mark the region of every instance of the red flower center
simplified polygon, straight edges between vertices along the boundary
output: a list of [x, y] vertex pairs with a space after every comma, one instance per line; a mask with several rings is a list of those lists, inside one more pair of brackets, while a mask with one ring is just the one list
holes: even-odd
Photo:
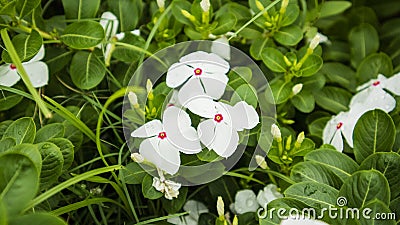
[[17, 67], [13, 64], [10, 64], [10, 69], [15, 70], [16, 68]]
[[197, 67], [194, 71], [194, 73], [197, 77], [198, 76], [202, 74], [202, 69], [198, 68]]
[[216, 114], [214, 117], [214, 121], [218, 122], [219, 124], [223, 119], [223, 118], [222, 114]]
[[339, 122], [336, 127], [338, 129], [340, 129], [343, 125], [343, 123], [341, 122]]
[[161, 132], [158, 134], [158, 138], [160, 138], [162, 140], [166, 138], [167, 137], [166, 132]]
[[378, 86], [380, 83], [380, 81], [375, 81], [373, 84], [373, 86]]

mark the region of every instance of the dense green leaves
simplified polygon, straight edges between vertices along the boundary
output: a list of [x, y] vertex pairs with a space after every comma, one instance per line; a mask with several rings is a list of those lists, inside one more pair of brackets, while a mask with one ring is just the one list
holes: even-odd
[[[43, 40], [39, 33], [35, 30], [32, 30], [31, 34], [27, 35], [28, 34], [19, 34], [15, 36], [12, 40], [12, 42], [16, 50], [19, 57], [22, 61], [27, 61], [33, 57], [38, 53], [40, 48], [41, 48]], [[5, 62], [12, 63], [12, 61], [7, 51], [3, 51], [2, 54], [2, 58]]]
[[52, 138], [56, 138], [63, 137], [64, 133], [64, 125], [61, 123], [51, 123], [53, 124], [49, 124], [39, 129], [37, 132], [35, 140], [35, 143], [43, 142], [48, 140]]
[[135, 29], [142, 13], [143, 6], [143, 2], [139, 0], [109, 0], [107, 1], [112, 12], [118, 17], [119, 21], [119, 26], [120, 26], [119, 30], [122, 32], [127, 31], [131, 31]]
[[327, 86], [322, 89], [322, 90], [317, 92], [315, 95], [315, 99], [317, 104], [323, 108], [336, 114], [342, 111], [347, 111], [348, 109], [348, 105], [352, 96], [351, 93], [348, 92], [343, 89], [337, 87]]
[[41, 189], [45, 189], [49, 187], [55, 182], [56, 182], [59, 176], [61, 175], [64, 162], [63, 154], [61, 152], [57, 145], [54, 144], [49, 142], [44, 142], [39, 144], [38, 145], [38, 146], [40, 153], [42, 157], [42, 168], [40, 176], [40, 187]]
[[392, 62], [389, 56], [384, 53], [374, 53], [363, 59], [361, 63], [357, 69], [357, 77], [359, 81], [360, 85], [361, 84], [371, 79], [372, 79], [376, 78], [377, 74], [383, 74], [386, 76], [390, 76], [393, 72], [393, 67]]
[[90, 89], [95, 87], [103, 80], [106, 71], [104, 65], [96, 55], [94, 52], [79, 51], [73, 56], [70, 68], [71, 79], [76, 86], [82, 89]]
[[144, 196], [145, 197], [149, 199], [157, 199], [163, 196], [163, 193], [162, 193], [158, 191], [152, 186], [153, 182], [153, 178], [149, 175], [148, 174], [143, 178], [142, 187], [142, 192]]
[[41, 1], [39, 0], [16, 0], [15, 7], [17, 12], [21, 18], [23, 18], [31, 13], [35, 10], [35, 8], [39, 6]]
[[292, 97], [291, 101], [294, 106], [300, 111], [304, 113], [310, 113], [313, 109], [314, 111], [315, 103], [315, 99], [313, 95], [310, 91], [306, 90], [302, 90], [301, 92], [296, 95]]
[[67, 26], [64, 31], [60, 38], [63, 43], [72, 48], [79, 49], [85, 49], [93, 47], [100, 43], [104, 38], [105, 36], [103, 28], [98, 22], [92, 21], [84, 21], [80, 22], [75, 22]]
[[361, 61], [370, 54], [376, 52], [379, 48], [379, 39], [378, 34], [374, 27], [369, 24], [365, 23], [353, 28], [350, 32], [349, 37], [352, 58], [351, 62], [353, 67], [357, 68]]
[[337, 14], [341, 13], [350, 7], [351, 7], [352, 3], [347, 1], [327, 1], [322, 3], [320, 10], [320, 18], [332, 16]]
[[100, 5], [100, 0], [62, 0], [62, 2], [64, 9], [66, 19], [77, 19], [79, 20], [87, 18], [93, 18], [95, 17]]
[[261, 54], [261, 57], [265, 65], [271, 70], [275, 72], [285, 72], [287, 67], [287, 66], [284, 60], [284, 55], [278, 50], [274, 48], [268, 47], [266, 49], [265, 47]]
[[33, 122], [32, 118], [25, 117], [17, 120], [11, 124], [10, 125], [5, 132], [3, 136], [3, 138], [10, 137], [15, 139], [16, 143], [16, 144], [27, 143], [33, 143], [35, 137], [36, 131], [35, 123]]

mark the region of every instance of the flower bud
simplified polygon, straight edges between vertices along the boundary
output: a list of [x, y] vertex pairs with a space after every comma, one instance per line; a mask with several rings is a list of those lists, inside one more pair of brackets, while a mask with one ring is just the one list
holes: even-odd
[[224, 204], [223, 200], [221, 196], [218, 196], [217, 203], [217, 210], [219, 218], [223, 219], [224, 217]]
[[131, 105], [135, 108], [139, 108], [138, 100], [137, 95], [133, 92], [129, 92], [128, 95], [128, 99]]
[[293, 96], [294, 95], [296, 95], [301, 92], [302, 88], [303, 88], [303, 84], [301, 83], [294, 85], [292, 89]]
[[165, 0], [157, 0], [157, 4], [160, 10], [163, 10], [165, 7]]
[[260, 155], [257, 155], [255, 156], [256, 162], [260, 168], [265, 169], [269, 168], [268, 167], [267, 162], [266, 163], [265, 158]]
[[295, 148], [300, 148], [300, 147], [303, 142], [305, 138], [304, 132], [300, 132], [298, 136], [295, 144]]
[[276, 124], [272, 124], [271, 128], [271, 132], [273, 136], [273, 138], [277, 140], [278, 142], [282, 141], [281, 132], [279, 128]]
[[292, 67], [292, 62], [290, 62], [290, 61], [285, 55], [284, 57], [284, 61], [286, 65], [290, 67], [291, 65]]
[[201, 9], [202, 7], [203, 12], [209, 12], [210, 8], [210, 1], [208, 0], [202, 0], [200, 3]]
[[186, 10], [181, 9], [183, 10], [181, 10], [182, 15], [188, 19], [192, 22], [195, 22], [196, 20], [196, 18], [190, 13]]
[[134, 162], [138, 163], [142, 163], [144, 160], [144, 158], [141, 154], [137, 153], [133, 153], [131, 154], [131, 158]]
[[289, 4], [289, 0], [282, 0], [281, 7], [282, 8], [287, 8], [288, 4]]
[[313, 50], [317, 47], [320, 42], [320, 36], [318, 33], [311, 41], [309, 47], [309, 49]]
[[235, 214], [233, 221], [232, 220], [232, 225], [238, 225], [238, 218]]
[[287, 138], [286, 143], [285, 149], [289, 151], [291, 149], [292, 135], [291, 135]]
[[256, 3], [256, 7], [261, 11], [264, 10], [264, 7], [262, 3], [258, 0], [256, 0], [255, 3]]

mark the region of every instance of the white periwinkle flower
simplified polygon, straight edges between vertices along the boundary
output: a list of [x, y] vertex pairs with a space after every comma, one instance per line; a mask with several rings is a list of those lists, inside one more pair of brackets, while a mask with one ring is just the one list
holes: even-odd
[[160, 177], [161, 178], [155, 177], [153, 177], [153, 183], [152, 185], [156, 190], [161, 192], [164, 193], [165, 198], [171, 200], [174, 198], [177, 198], [179, 194], [179, 190], [181, 186], [181, 184], [170, 180], [165, 179], [164, 174], [163, 176], [163, 171], [158, 168], [158, 173]]
[[210, 7], [211, 5], [209, 0], [202, 0], [200, 3], [200, 5], [202, 9], [204, 12], [208, 12], [210, 9]]
[[201, 202], [199, 202], [194, 200], [190, 200], [185, 203], [183, 210], [189, 213], [188, 215], [182, 217], [178, 217], [170, 218], [166, 221], [172, 224], [179, 225], [197, 225], [200, 215], [204, 213], [208, 213], [209, 211], [205, 205]]
[[300, 218], [293, 217], [289, 217], [285, 220], [282, 220], [280, 224], [281, 225], [330, 225], [322, 221], [318, 220], [309, 219], [305, 217], [301, 217], [299, 214]]
[[139, 152], [146, 160], [151, 162], [159, 168], [172, 175], [178, 171], [180, 166], [180, 152], [188, 154], [195, 154], [201, 151], [201, 146], [195, 129], [191, 125], [191, 121], [189, 116], [186, 112], [175, 106], [170, 106], [164, 111], [163, 118], [163, 123], [159, 120], [153, 120], [145, 124], [132, 132], [131, 136], [134, 137], [147, 138], [140, 143]]
[[202, 95], [207, 95], [214, 99], [219, 99], [225, 91], [226, 85], [229, 79], [226, 74], [229, 70], [229, 63], [214, 53], [207, 53], [202, 51], [198, 51], [184, 56], [180, 59], [178, 63], [174, 63], [168, 70], [166, 78], [166, 83], [168, 87], [175, 88], [182, 86], [178, 95], [178, 99], [183, 106], [192, 99]]
[[274, 184], [269, 184], [262, 190], [260, 190], [257, 196], [257, 201], [259, 205], [265, 208], [266, 208], [267, 204], [274, 200], [279, 198], [283, 198], [283, 196], [278, 190], [277, 186]]
[[[35, 87], [41, 87], [47, 85], [49, 77], [49, 72], [47, 64], [41, 61], [44, 57], [45, 51], [44, 46], [41, 46], [39, 51], [32, 59], [27, 62], [23, 62], [22, 64], [27, 73], [28, 76], [34, 88]], [[18, 73], [16, 66], [13, 64], [5, 64], [0, 66], [0, 85], [10, 87], [16, 84], [21, 78]]]
[[234, 207], [234, 211], [238, 214], [243, 214], [249, 212], [256, 212], [259, 207], [259, 203], [258, 205], [257, 200], [255, 193], [251, 190], [247, 189], [243, 190], [241, 190], [236, 193], [235, 198]]
[[230, 60], [231, 49], [229, 43], [229, 42], [226, 36], [223, 36], [213, 41], [211, 47], [211, 52], [212, 52], [218, 55], [227, 60]]
[[233, 106], [223, 103], [214, 101], [208, 98], [198, 98], [188, 103], [187, 107], [192, 112], [206, 119], [201, 122], [198, 126], [198, 135], [201, 141], [208, 149], [213, 150], [220, 156], [226, 158], [232, 155], [235, 151], [239, 142], [239, 138], [238, 131], [241, 131], [245, 129], [253, 129], [259, 122], [259, 118], [257, 113], [254, 108], [243, 101], [237, 103]]
[[400, 95], [400, 72], [391, 77], [387, 78], [379, 73], [377, 79], [373, 79], [357, 88], [358, 92], [352, 99], [350, 103], [350, 108], [354, 108], [354, 105], [359, 104], [364, 110], [364, 112], [375, 109], [380, 109], [386, 112], [390, 112], [394, 109], [396, 105], [396, 101], [390, 94], [385, 91], [386, 90], [396, 95]]

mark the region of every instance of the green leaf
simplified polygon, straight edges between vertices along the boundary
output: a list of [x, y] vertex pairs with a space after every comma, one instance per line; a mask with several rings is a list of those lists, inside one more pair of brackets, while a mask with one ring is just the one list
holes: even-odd
[[143, 180], [142, 187], [142, 192], [144, 197], [150, 199], [154, 200], [155, 199], [161, 198], [163, 195], [163, 193], [158, 191], [152, 186], [153, 180], [152, 175], [151, 177], [148, 173], [144, 178]]
[[298, 17], [300, 12], [300, 10], [297, 4], [292, 4], [290, 2], [286, 9], [286, 11], [280, 23], [280, 26], [285, 27], [283, 26], [288, 26], [294, 23]]
[[23, 143], [15, 146], [10, 149], [9, 148], [9, 152], [20, 154], [22, 154], [30, 158], [30, 159], [34, 164], [39, 174], [42, 168], [42, 159], [39, 150], [36, 145]]
[[178, 21], [186, 25], [192, 26], [193, 25], [191, 21], [182, 14], [182, 10], [186, 10], [187, 12], [191, 12], [191, 3], [185, 0], [175, 0], [172, 6], [172, 13], [177, 21]]
[[375, 28], [371, 24], [364, 23], [352, 29], [349, 34], [349, 40], [351, 51], [351, 64], [356, 69], [363, 59], [369, 55], [378, 51], [379, 47], [379, 38], [378, 33]]
[[304, 77], [311, 76], [318, 72], [321, 68], [323, 64], [323, 59], [319, 56], [315, 54], [313, 54], [309, 56], [303, 64], [302, 66], [296, 75], [297, 76], [301, 77], [300, 76]]
[[62, 2], [65, 14], [66, 19], [79, 19], [77, 20], [88, 18], [95, 18], [100, 5], [100, 0], [62, 0]]
[[127, 32], [131, 31], [135, 29], [138, 23], [142, 13], [143, 9], [143, 1], [137, 0], [109, 0], [107, 1], [111, 11], [118, 17], [119, 21], [120, 32]]
[[55, 144], [48, 142], [43, 142], [39, 144], [38, 145], [38, 146], [40, 153], [42, 157], [42, 168], [40, 176], [40, 189], [43, 190], [48, 188], [57, 181], [59, 176], [62, 174], [62, 170], [64, 162], [64, 159], [62, 154], [60, 150]]
[[105, 67], [103, 64], [95, 54], [94, 52], [79, 51], [73, 56], [72, 61], [70, 67], [70, 72], [71, 78], [74, 84], [78, 87], [82, 89], [91, 89], [97, 86], [103, 79], [105, 75], [106, 71]]
[[[395, 220], [396, 214], [394, 214], [394, 218], [389, 219], [390, 215], [393, 215], [393, 213], [385, 203], [377, 199], [370, 201], [367, 205], [360, 210], [360, 212], [363, 212], [364, 210], [368, 210], [369, 214], [367, 218], [363, 216], [360, 217], [360, 224], [363, 225], [368, 225], [372, 224], [377, 225], [395, 225], [397, 224]], [[376, 217], [379, 213], [382, 217], [384, 214], [387, 218], [386, 219], [381, 219]]]
[[306, 181], [291, 185], [288, 189], [286, 189], [284, 193], [286, 197], [294, 198], [316, 209], [320, 209], [324, 208], [335, 207], [339, 191], [332, 187], [328, 185], [311, 181]]
[[395, 140], [395, 135], [396, 129], [392, 119], [388, 114], [381, 110], [377, 109], [375, 110], [369, 111], [362, 115], [356, 124], [354, 130], [353, 134], [354, 146], [354, 152], [357, 162], [361, 163], [364, 159], [373, 154], [377, 152], [387, 152], [391, 151]]
[[63, 43], [72, 48], [79, 49], [85, 49], [93, 47], [101, 43], [105, 36], [103, 28], [98, 22], [92, 21], [84, 21], [80, 22], [75, 22], [67, 26], [63, 33], [60, 37], [60, 39]]
[[306, 90], [302, 90], [301, 92], [291, 98], [291, 101], [294, 106], [300, 111], [304, 113], [309, 113], [313, 111], [315, 107], [315, 99], [313, 95], [310, 91]]
[[386, 204], [389, 204], [390, 194], [389, 186], [387, 181], [383, 174], [375, 170], [371, 170], [367, 171], [363, 170], [355, 173], [348, 179], [344, 183], [339, 192], [339, 196], [345, 197], [347, 200], [347, 207], [359, 208], [363, 208], [367, 205], [369, 201], [376, 199], [380, 200]]
[[1, 139], [0, 142], [0, 153], [4, 152], [8, 150], [17, 144], [16, 143], [16, 142], [14, 138], [8, 137], [7, 138]]
[[371, 155], [364, 160], [360, 166], [359, 170], [367, 170], [374, 169], [379, 171], [385, 176], [389, 183], [391, 196], [391, 199], [393, 199], [400, 194], [400, 189], [398, 188], [400, 185], [400, 156], [398, 153], [390, 152], [378, 152]]
[[3, 138], [3, 136], [5, 132], [8, 128], [14, 121], [10, 120], [6, 120], [1, 122], [0, 123], [0, 138]]
[[311, 135], [318, 137], [322, 139], [323, 131], [325, 127], [325, 126], [330, 119], [330, 117], [322, 117], [315, 120], [309, 124], [308, 123], [308, 128]]
[[13, 122], [4, 133], [3, 138], [10, 137], [15, 139], [16, 143], [16, 144], [27, 143], [33, 143], [35, 137], [36, 131], [35, 123], [34, 122], [32, 118], [28, 117], [23, 117]]
[[[276, 80], [275, 82], [271, 82], [271, 83], [270, 87], [276, 104], [280, 104], [285, 102], [290, 98], [292, 94], [292, 90], [293, 84], [290, 82], [285, 82], [281, 80]], [[269, 93], [271, 92], [267, 89], [268, 90], [264, 93], [267, 95], [271, 94]], [[273, 96], [266, 96], [269, 101], [271, 101], [271, 97]]]
[[303, 37], [303, 33], [300, 27], [296, 25], [292, 25], [290, 26], [281, 28], [275, 33], [274, 34], [273, 38], [279, 43], [283, 45], [289, 46], [293, 46], [297, 44], [301, 41]]
[[322, 18], [331, 16], [339, 14], [343, 12], [347, 9], [351, 7], [352, 3], [347, 1], [326, 1], [321, 5], [319, 17]]
[[171, 200], [164, 198], [161, 199], [163, 209], [165, 209], [169, 214], [173, 214], [178, 212], [184, 205], [185, 204], [188, 191], [188, 189], [187, 187], [184, 187], [180, 188], [178, 197]]
[[39, 6], [41, 1], [39, 0], [16, 0], [15, 8], [21, 19], [28, 15], [33, 11]]
[[125, 183], [130, 184], [140, 184], [142, 183], [145, 176], [149, 174], [137, 163], [133, 162], [128, 164], [121, 170], [121, 176], [125, 177], [124, 178]]
[[4, 203], [7, 207], [8, 215], [11, 217], [19, 214], [36, 194], [38, 189], [39, 179], [39, 173], [36, 168], [32, 160], [27, 156], [23, 154], [9, 152], [4, 153], [0, 154], [0, 201]]
[[350, 98], [352, 97], [351, 93], [341, 88], [329, 86], [325, 86], [322, 90], [315, 93], [315, 99], [317, 104], [324, 109], [334, 113], [337, 114], [342, 111], [346, 111], [348, 110], [348, 106], [350, 102]]
[[330, 83], [336, 83], [349, 90], [355, 90], [356, 81], [355, 78], [355, 72], [349, 67], [341, 63], [335, 62], [328, 62], [323, 64], [321, 71], [327, 78]]
[[248, 67], [234, 67], [229, 71], [228, 75], [227, 75], [229, 79], [228, 86], [229, 86], [234, 89], [236, 89], [241, 85], [249, 83], [252, 78], [252, 70]]
[[300, 146], [300, 148], [291, 150], [289, 153], [289, 156], [295, 157], [298, 156], [303, 156], [312, 151], [315, 149], [315, 144], [311, 139], [307, 138], [305, 138]]
[[72, 143], [72, 142], [65, 138], [52, 138], [46, 141], [54, 144], [59, 148], [63, 156], [64, 162], [62, 170], [65, 171], [72, 165], [74, 158], [74, 146]]
[[212, 162], [216, 160], [221, 159], [221, 158], [215, 151], [206, 149], [203, 149], [202, 151], [196, 154], [199, 160], [206, 162]]
[[267, 47], [262, 50], [261, 57], [264, 63], [268, 68], [274, 72], [286, 72], [287, 68], [287, 66], [284, 60], [284, 56], [280, 51], [276, 49], [271, 47]]
[[5, 4], [3, 3], [1, 6], [0, 11], [0, 15], [8, 15], [12, 17], [14, 17], [16, 13], [15, 5], [16, 3], [15, 1], [11, 1]]
[[[138, 60], [143, 54], [142, 52], [137, 51], [125, 46], [116, 46], [113, 52], [112, 51], [112, 56], [116, 59], [127, 63], [131, 63]], [[143, 38], [139, 36], [130, 33], [126, 33], [124, 38], [121, 42], [134, 46], [138, 47], [142, 47], [146, 44]]]
[[49, 213], [33, 213], [35, 214], [30, 214], [21, 216], [15, 218], [10, 221], [10, 225], [30, 224], [31, 225], [45, 225], [43, 224], [52, 225], [68, 225], [65, 221], [58, 217]]
[[359, 83], [360, 84], [364, 83], [370, 80], [370, 79], [374, 79], [376, 78], [378, 74], [382, 74], [386, 76], [390, 76], [393, 72], [393, 67], [391, 58], [387, 55], [385, 53], [381, 52], [382, 53], [375, 53], [370, 55], [362, 60], [362, 61], [357, 69], [357, 76]]
[[0, 98], [0, 111], [5, 111], [10, 109], [17, 105], [23, 98], [23, 96], [3, 90], [2, 91]]
[[[252, 43], [250, 47], [250, 54], [253, 58], [257, 60], [261, 60], [262, 58], [262, 53], [266, 47], [271, 45], [272, 39], [265, 37], [266, 38], [261, 38], [255, 39]], [[284, 67], [286, 67], [286, 64], [283, 64]], [[273, 48], [272, 48], [272, 49], [276, 50]], [[278, 66], [280, 67], [279, 64]]]
[[212, 34], [217, 35], [221, 35], [225, 34], [230, 31], [234, 28], [237, 21], [236, 17], [233, 15], [229, 13], [229, 14], [217, 18], [218, 24], [218, 25], [213, 31], [212, 29]]
[[230, 100], [232, 104], [235, 104], [241, 101], [244, 101], [255, 108], [257, 107], [258, 103], [257, 93], [254, 87], [249, 84], [243, 84], [236, 89]]
[[0, 225], [7, 225], [9, 224], [8, 221], [7, 209], [5, 203], [4, 205], [3, 201], [0, 201]]
[[46, 141], [52, 138], [53, 138], [63, 137], [65, 130], [64, 125], [61, 123], [51, 123], [53, 124], [48, 124], [38, 130], [36, 135], [35, 142], [33, 143], [37, 143]]
[[[38, 53], [41, 47], [43, 42], [42, 38], [39, 33], [35, 30], [32, 30], [31, 34], [28, 35], [23, 33], [17, 35], [13, 37], [12, 42], [18, 55], [22, 62], [23, 61], [28, 61]], [[13, 63], [7, 51], [3, 51], [2, 54], [2, 58], [5, 62], [9, 63]]]

